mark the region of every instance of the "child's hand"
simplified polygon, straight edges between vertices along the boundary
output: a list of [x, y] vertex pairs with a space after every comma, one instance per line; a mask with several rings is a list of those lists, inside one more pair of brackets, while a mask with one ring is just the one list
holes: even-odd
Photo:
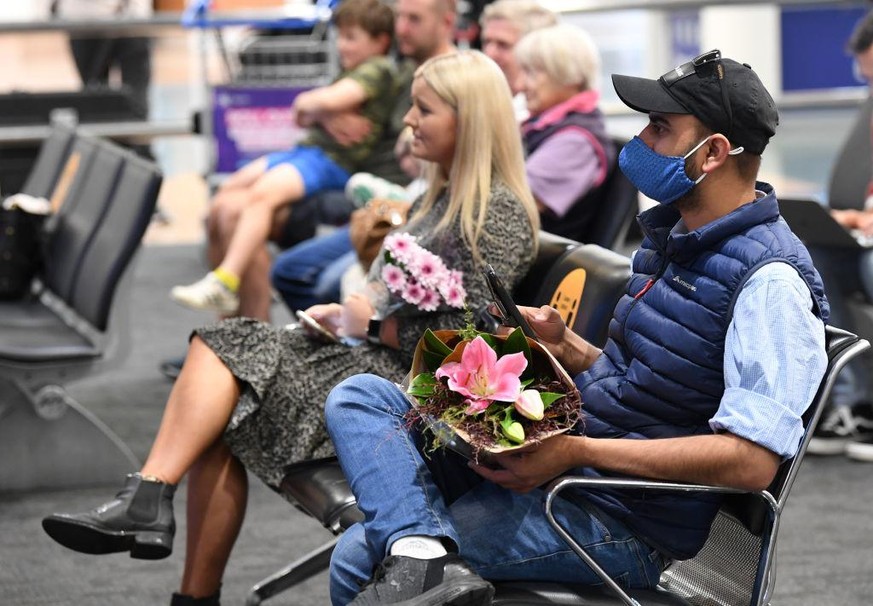
[[308, 101], [305, 93], [300, 93], [294, 100], [291, 107], [292, 119], [294, 123], [299, 127], [310, 127], [315, 123], [314, 114], [314, 109]]
[[358, 114], [351, 112], [344, 112], [323, 117], [320, 124], [337, 143], [345, 147], [361, 142], [369, 135], [372, 129], [372, 124], [368, 119]]

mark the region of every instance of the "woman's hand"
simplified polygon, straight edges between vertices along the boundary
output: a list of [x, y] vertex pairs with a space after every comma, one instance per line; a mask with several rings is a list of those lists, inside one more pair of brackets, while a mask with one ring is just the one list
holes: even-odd
[[837, 209], [831, 209], [830, 213], [834, 220], [846, 229], [854, 229], [859, 228], [859, 223], [861, 220], [864, 213], [854, 209], [847, 209], [843, 210]]
[[861, 231], [864, 235], [869, 235], [873, 234], [873, 211], [865, 211], [860, 213], [857, 223], [857, 229]]
[[323, 304], [315, 305], [305, 310], [306, 313], [327, 330], [336, 336], [340, 334], [343, 318], [343, 306], [335, 302], [330, 304]]
[[366, 338], [370, 318], [374, 315], [375, 310], [369, 299], [364, 295], [360, 293], [352, 293], [346, 299], [342, 306], [342, 335], [358, 338]]

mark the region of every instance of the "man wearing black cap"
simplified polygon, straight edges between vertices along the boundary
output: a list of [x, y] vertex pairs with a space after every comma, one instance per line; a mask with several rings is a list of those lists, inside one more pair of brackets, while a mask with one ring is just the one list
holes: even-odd
[[[634, 273], [616, 309], [603, 352], [566, 329], [554, 308], [522, 309], [540, 339], [576, 378], [584, 408], [578, 431], [550, 438], [523, 453], [497, 455], [498, 470], [446, 457], [423, 457], [399, 421], [410, 404], [392, 383], [362, 374], [335, 387], [326, 405], [327, 424], [341, 462], [366, 519], [342, 536], [331, 565], [331, 593], [334, 604], [349, 603], [381, 558], [382, 564], [353, 604], [488, 604], [491, 590], [484, 578], [599, 583], [598, 577], [553, 533], [541, 511], [541, 485], [567, 472], [594, 477], [624, 475], [756, 489], [768, 487], [782, 459], [794, 456], [802, 436], [801, 414], [811, 402], [825, 370], [824, 325], [828, 312], [821, 282], [806, 251], [781, 218], [772, 186], [755, 181], [761, 156], [779, 121], [773, 100], [751, 68], [710, 51], [654, 80], [614, 75], [613, 86], [627, 106], [649, 114], [649, 125], [621, 151], [620, 167], [637, 187], [660, 204], [639, 216], [645, 239], [633, 259]], [[612, 577], [628, 587], [653, 586], [667, 561], [692, 557], [702, 547], [719, 504], [718, 496], [580, 490], [554, 504], [556, 514]]]

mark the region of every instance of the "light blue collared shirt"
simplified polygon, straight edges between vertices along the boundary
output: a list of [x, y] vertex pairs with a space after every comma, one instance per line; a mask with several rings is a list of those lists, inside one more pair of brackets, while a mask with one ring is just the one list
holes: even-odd
[[785, 458], [795, 455], [803, 434], [802, 415], [812, 401], [826, 369], [827, 363], [823, 322], [812, 312], [812, 297], [808, 286], [793, 267], [783, 262], [772, 262], [754, 272], [738, 295], [726, 337], [724, 363], [725, 391], [718, 410], [709, 423], [715, 432], [726, 431], [754, 442]]

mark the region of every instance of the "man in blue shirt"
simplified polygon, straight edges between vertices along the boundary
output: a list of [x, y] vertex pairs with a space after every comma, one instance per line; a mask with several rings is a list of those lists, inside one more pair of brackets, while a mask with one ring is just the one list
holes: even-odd
[[[829, 311], [821, 282], [804, 248], [779, 215], [773, 187], [756, 181], [761, 156], [779, 121], [774, 102], [751, 68], [710, 51], [654, 80], [614, 75], [613, 84], [624, 104], [649, 115], [649, 124], [620, 153], [620, 167], [639, 190], [661, 204], [639, 216], [645, 239], [633, 258], [633, 276], [616, 309], [603, 352], [565, 328], [555, 309], [522, 309], [540, 339], [576, 378], [584, 408], [579, 430], [548, 439], [524, 452], [497, 456], [499, 469], [466, 464], [449, 456], [422, 457], [419, 438], [402, 420], [410, 404], [396, 386], [375, 376], [359, 375], [339, 384], [328, 399], [325, 417], [340, 460], [366, 520], [344, 533], [331, 564], [331, 594], [334, 604], [489, 604], [493, 589], [486, 580], [518, 579], [599, 583], [597, 576], [552, 532], [541, 510], [541, 485], [566, 472], [591, 476], [625, 475], [754, 489], [768, 487], [782, 460], [794, 456], [803, 432], [801, 415], [812, 400], [825, 370], [824, 325]], [[557, 515], [610, 575], [629, 588], [654, 586], [668, 560], [692, 557], [702, 546], [720, 502], [715, 496], [581, 490], [555, 504]], [[369, 583], [354, 597], [377, 563]]]

